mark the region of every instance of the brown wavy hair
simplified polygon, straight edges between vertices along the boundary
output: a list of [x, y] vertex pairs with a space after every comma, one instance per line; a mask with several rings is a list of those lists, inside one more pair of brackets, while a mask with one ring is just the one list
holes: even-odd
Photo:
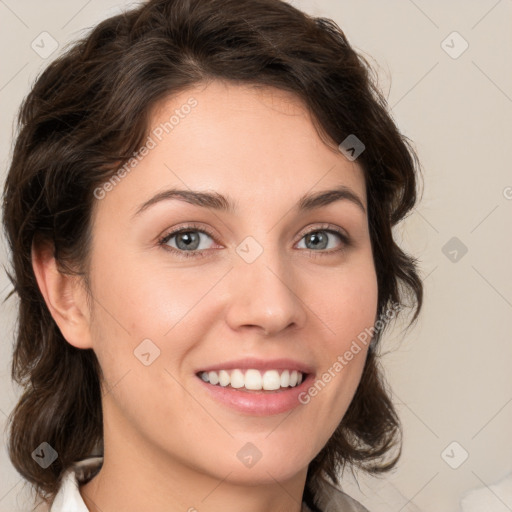
[[[9, 455], [13, 465], [47, 504], [54, 500], [62, 473], [76, 460], [89, 456], [102, 439], [101, 368], [92, 349], [80, 350], [67, 343], [52, 317], [37, 284], [31, 262], [31, 245], [46, 242], [53, 244], [55, 257], [63, 272], [75, 272], [87, 282], [91, 214], [95, 203], [94, 189], [106, 181], [144, 143], [151, 109], [161, 100], [197, 84], [219, 79], [241, 84], [269, 86], [294, 93], [310, 111], [318, 133], [327, 144], [336, 146], [352, 133], [367, 147], [357, 159], [364, 172], [368, 203], [368, 217], [378, 284], [378, 314], [380, 318], [395, 303], [414, 311], [409, 326], [416, 320], [422, 304], [423, 291], [415, 258], [403, 252], [393, 239], [392, 228], [410, 212], [417, 200], [420, 165], [410, 141], [396, 128], [368, 61], [351, 47], [340, 27], [330, 19], [309, 16], [282, 0], [151, 0], [134, 9], [101, 22], [87, 36], [71, 46], [41, 73], [20, 109], [15, 145], [3, 195], [3, 222], [12, 256], [10, 278], [20, 301], [11, 376], [24, 390], [9, 419]], [[348, 411], [329, 441], [309, 465], [304, 497], [312, 509], [318, 479], [327, 478], [338, 484], [339, 470], [349, 465], [375, 474], [392, 468], [400, 455], [401, 427], [380, 368], [376, 348], [383, 330], [378, 330], [373, 338], [360, 383]], [[31, 458], [32, 451], [45, 440], [58, 452], [58, 458], [45, 470]]]

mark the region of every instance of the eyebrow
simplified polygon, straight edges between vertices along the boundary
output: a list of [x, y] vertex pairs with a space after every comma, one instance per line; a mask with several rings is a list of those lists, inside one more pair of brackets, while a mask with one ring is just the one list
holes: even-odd
[[[174, 199], [180, 200], [194, 205], [219, 211], [230, 213], [234, 213], [236, 209], [235, 201], [217, 192], [205, 192], [188, 190], [172, 189], [160, 192], [145, 202], [138, 208], [133, 217], [135, 217], [159, 202]], [[337, 201], [344, 200], [348, 201], [359, 207], [364, 214], [366, 214], [366, 210], [362, 201], [356, 193], [346, 186], [341, 186], [334, 189], [311, 193], [306, 194], [299, 199], [296, 206], [296, 210], [301, 211], [308, 211], [328, 205]]]

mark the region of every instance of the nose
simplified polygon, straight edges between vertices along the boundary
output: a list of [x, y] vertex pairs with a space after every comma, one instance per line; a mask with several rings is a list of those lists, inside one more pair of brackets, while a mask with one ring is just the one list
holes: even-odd
[[245, 329], [256, 329], [261, 331], [267, 336], [275, 335], [286, 329], [298, 329], [303, 327], [306, 319], [307, 309], [301, 297], [300, 283], [292, 268], [276, 251], [265, 250], [250, 264], [242, 258], [237, 258], [234, 264], [235, 268], [230, 272], [229, 291], [229, 303], [226, 321], [233, 330], [238, 331]]

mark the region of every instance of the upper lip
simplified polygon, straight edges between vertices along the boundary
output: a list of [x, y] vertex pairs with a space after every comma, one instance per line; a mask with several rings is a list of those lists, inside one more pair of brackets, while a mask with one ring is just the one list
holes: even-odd
[[261, 359], [249, 357], [241, 359], [227, 361], [217, 364], [211, 365], [198, 369], [196, 373], [213, 371], [242, 369], [254, 369], [262, 371], [274, 369], [279, 370], [296, 370], [301, 372], [304, 374], [309, 374], [313, 372], [312, 367], [304, 363], [289, 358], [269, 359]]

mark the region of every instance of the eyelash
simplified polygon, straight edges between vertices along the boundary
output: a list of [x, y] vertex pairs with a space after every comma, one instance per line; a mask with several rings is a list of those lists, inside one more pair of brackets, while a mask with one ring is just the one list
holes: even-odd
[[[181, 227], [178, 229], [168, 233], [158, 239], [158, 245], [182, 258], [191, 258], [206, 257], [208, 251], [204, 250], [184, 251], [173, 248], [166, 245], [171, 238], [181, 233], [197, 231], [208, 235], [217, 243], [216, 236], [208, 229], [194, 224], [190, 224]], [[302, 234], [300, 240], [309, 234], [324, 231], [332, 234], [333, 233], [339, 236], [343, 245], [341, 248], [327, 251], [323, 250], [319, 251], [303, 249], [308, 252], [314, 257], [321, 256], [328, 256], [345, 251], [351, 244], [349, 237], [342, 231], [329, 224], [325, 224], [308, 231]]]

